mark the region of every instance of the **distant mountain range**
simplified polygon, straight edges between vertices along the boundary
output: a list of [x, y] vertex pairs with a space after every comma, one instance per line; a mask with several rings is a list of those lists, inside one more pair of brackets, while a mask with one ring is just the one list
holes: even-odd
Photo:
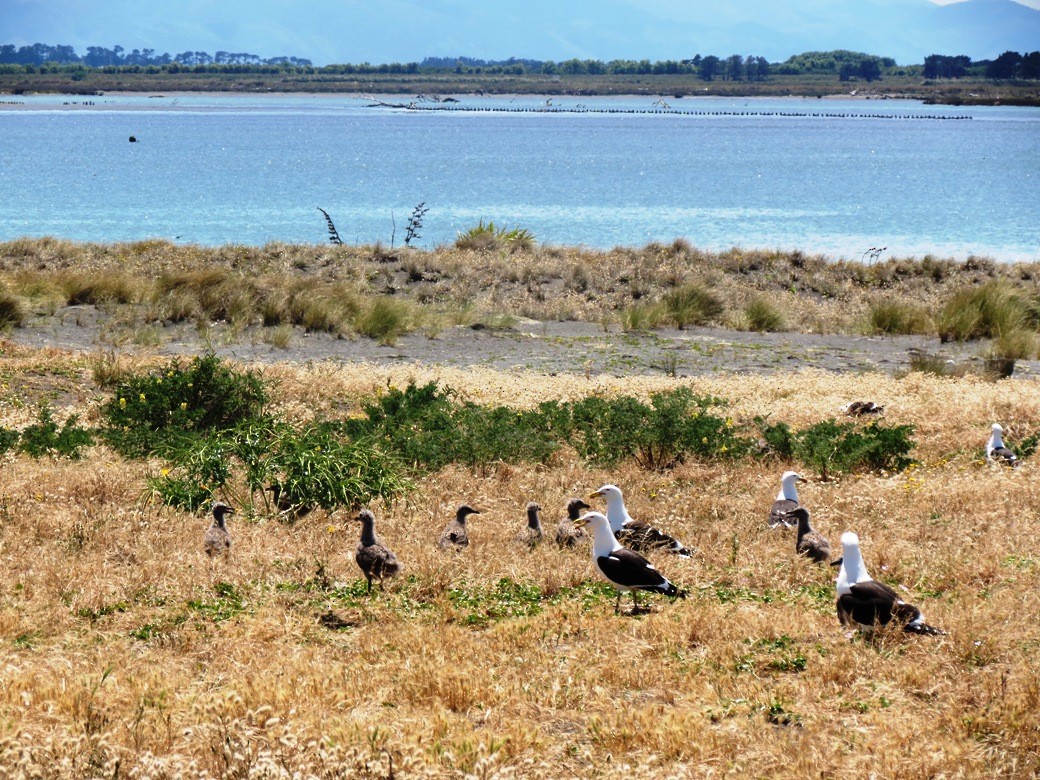
[[755, 55], [776, 63], [804, 51], [853, 50], [895, 59], [900, 64], [917, 64], [930, 54], [967, 55], [974, 60], [993, 59], [1008, 50], [1024, 53], [1040, 49], [1040, 10], [1012, 0], [968, 0], [941, 6], [927, 0], [659, 0], [524, 0], [391, 0], [364, 3], [339, 0], [309, 0], [304, 6], [279, 0], [223, 0], [219, 3], [191, 0], [191, 12], [178, 12], [179, 3], [141, 3], [137, 0], [0, 0], [0, 42], [22, 46], [50, 40], [80, 49], [108, 41], [159, 51], [256, 51], [264, 59], [278, 54], [305, 57], [315, 64], [417, 62], [431, 56], [464, 56], [492, 60], [521, 57], [539, 60], [595, 59], [676, 60], [700, 55]]

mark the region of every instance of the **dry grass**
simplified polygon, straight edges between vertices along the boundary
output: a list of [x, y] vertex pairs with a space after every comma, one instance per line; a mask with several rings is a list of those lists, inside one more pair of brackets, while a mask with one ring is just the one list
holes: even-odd
[[[958, 262], [927, 257], [920, 260], [898, 258], [872, 264], [833, 261], [796, 252], [749, 251], [736, 248], [720, 253], [703, 252], [684, 241], [602, 251], [550, 246], [468, 249], [447, 246], [431, 249], [271, 244], [261, 247], [229, 246], [210, 248], [159, 241], [98, 245], [46, 238], [0, 242], [0, 291], [27, 312], [45, 315], [72, 304], [97, 307], [128, 323], [186, 321], [200, 324], [224, 321], [236, 326], [291, 324], [346, 336], [374, 331], [380, 339], [392, 308], [390, 340], [411, 328], [451, 326], [463, 309], [471, 319], [514, 315], [543, 320], [582, 320], [635, 330], [668, 324], [725, 323], [741, 328], [860, 334], [866, 326], [871, 332], [936, 332], [949, 326], [939, 315], [957, 295], [976, 290], [992, 290], [1001, 301], [1012, 295], [1018, 311], [1035, 311], [1040, 295], [1040, 264], [998, 264], [980, 257]], [[764, 301], [776, 303], [775, 311], [764, 311]]]
[[[1040, 399], [1031, 383], [930, 377], [840, 376], [810, 371], [773, 377], [717, 376], [692, 381], [695, 390], [731, 398], [737, 423], [761, 412], [799, 427], [836, 414], [843, 403], [865, 397], [885, 405], [888, 423], [915, 423], [921, 467], [906, 474], [809, 483], [800, 491], [818, 529], [834, 541], [846, 527], [859, 531], [868, 565], [877, 578], [899, 584], [949, 636], [931, 639], [888, 633], [875, 643], [846, 639], [834, 616], [833, 571], [793, 559], [794, 537], [766, 529], [766, 515], [784, 463], [687, 464], [668, 474], [589, 469], [567, 452], [548, 467], [501, 467], [484, 476], [451, 467], [421, 482], [419, 492], [391, 509], [376, 508], [380, 534], [405, 565], [401, 578], [367, 598], [353, 556], [357, 530], [345, 514], [312, 513], [291, 527], [266, 516], [232, 518], [233, 558], [212, 574], [200, 546], [207, 520], [156, 507], [143, 499], [144, 481], [160, 464], [125, 463], [100, 446], [78, 464], [6, 455], [0, 477], [0, 630], [4, 684], [0, 688], [0, 775], [86, 777], [391, 777], [420, 777], [1031, 777], [1040, 771], [1040, 556], [1034, 539], [1040, 488], [1030, 461], [1016, 472], [992, 470], [973, 462], [993, 419], [1010, 428], [1009, 441], [1040, 426]], [[587, 493], [607, 480], [622, 485], [634, 516], [652, 518], [697, 551], [691, 562], [656, 555], [658, 566], [692, 592], [685, 602], [657, 600], [652, 615], [614, 617], [611, 596], [596, 589], [587, 550], [521, 549], [513, 542], [529, 500], [541, 503], [551, 530], [567, 498]], [[296, 419], [350, 412], [360, 396], [411, 379], [437, 379], [476, 400], [524, 405], [596, 392], [644, 394], [691, 380], [543, 377], [476, 370], [274, 364], [261, 369], [275, 384], [277, 410]], [[102, 394], [93, 378], [144, 359], [26, 350], [3, 344], [0, 425], [28, 423], [40, 398], [89, 420]], [[437, 550], [436, 536], [461, 500], [485, 510], [471, 522], [472, 546], [459, 556]], [[515, 617], [487, 618], [481, 610], [502, 578], [537, 587], [542, 597], [520, 603]]]

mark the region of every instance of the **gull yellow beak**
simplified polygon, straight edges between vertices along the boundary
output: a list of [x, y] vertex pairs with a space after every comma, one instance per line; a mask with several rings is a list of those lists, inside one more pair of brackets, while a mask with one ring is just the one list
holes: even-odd
[[574, 521], [574, 527], [579, 528], [586, 526], [588, 523], [588, 519], [584, 517], [581, 517]]
[[594, 498], [602, 496], [602, 491], [598, 490], [589, 494], [588, 498]]

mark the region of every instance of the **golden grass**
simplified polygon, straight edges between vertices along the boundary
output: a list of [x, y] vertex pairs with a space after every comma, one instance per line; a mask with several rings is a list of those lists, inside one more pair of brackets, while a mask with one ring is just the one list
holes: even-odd
[[[855, 333], [891, 328], [923, 333], [940, 327], [932, 321], [957, 294], [980, 287], [1017, 295], [1021, 306], [1040, 299], [1040, 264], [999, 264], [981, 257], [963, 261], [898, 258], [872, 264], [835, 261], [798, 252], [756, 251], [735, 248], [722, 252], [704, 252], [683, 241], [603, 251], [551, 246], [481, 251], [444, 246], [431, 249], [280, 244], [207, 248], [158, 240], [100, 245], [45, 238], [0, 242], [0, 289], [22, 298], [30, 310], [44, 315], [69, 304], [95, 305], [133, 322], [226, 321], [236, 326], [292, 324], [342, 335], [371, 331], [368, 313], [392, 300], [394, 307], [415, 306], [422, 312], [400, 317], [406, 330], [422, 323], [435, 328], [451, 325], [462, 308], [478, 318], [505, 315], [545, 320], [582, 320], [632, 330], [699, 321], [682, 297], [683, 291], [708, 290], [723, 308], [708, 315], [709, 324], [758, 328], [748, 310], [766, 299], [776, 304], [785, 329], [804, 332]], [[880, 321], [878, 306], [889, 308]]]
[[[885, 405], [888, 423], [914, 423], [921, 467], [904, 474], [861, 476], [823, 484], [811, 474], [801, 493], [817, 527], [836, 544], [842, 529], [857, 529], [873, 576], [900, 585], [949, 636], [923, 639], [889, 631], [876, 642], [846, 639], [834, 616], [833, 571], [793, 558], [794, 537], [765, 528], [784, 463], [688, 463], [668, 474], [590, 469], [567, 451], [547, 467], [501, 466], [485, 476], [452, 467], [421, 481], [417, 493], [388, 510], [377, 506], [378, 532], [404, 563], [402, 576], [367, 598], [353, 556], [358, 530], [346, 513], [312, 513], [291, 526], [265, 516], [231, 518], [232, 558], [211, 572], [200, 545], [208, 520], [157, 507], [141, 491], [160, 463], [127, 463], [98, 446], [78, 463], [5, 456], [0, 481], [0, 775], [63, 777], [390, 777], [436, 777], [1031, 777], [1040, 772], [1040, 560], [1035, 535], [1040, 488], [1031, 461], [1015, 472], [993, 470], [973, 462], [993, 419], [1010, 428], [1009, 441], [1040, 423], [1040, 397], [1030, 382], [803, 373], [762, 377], [718, 375], [694, 380], [533, 375], [474, 369], [275, 364], [258, 368], [273, 382], [277, 410], [296, 419], [344, 414], [380, 386], [435, 379], [478, 401], [529, 406], [545, 399], [653, 391], [681, 384], [729, 398], [737, 422], [763, 412], [798, 427], [834, 415], [848, 400], [869, 398]], [[691, 561], [654, 555], [662, 571], [691, 591], [685, 602], [651, 598], [656, 609], [645, 617], [614, 616], [611, 596], [596, 589], [587, 550], [522, 549], [514, 542], [528, 500], [541, 503], [550, 535], [568, 497], [585, 494], [607, 480], [621, 485], [633, 515], [653, 519], [697, 552]], [[102, 392], [92, 378], [148, 359], [29, 350], [1, 344], [0, 425], [29, 423], [39, 399], [91, 421]], [[503, 578], [540, 588], [541, 597], [515, 617], [487, 617], [480, 606]], [[471, 521], [471, 547], [458, 556], [437, 550], [436, 537], [461, 500], [485, 510]]]

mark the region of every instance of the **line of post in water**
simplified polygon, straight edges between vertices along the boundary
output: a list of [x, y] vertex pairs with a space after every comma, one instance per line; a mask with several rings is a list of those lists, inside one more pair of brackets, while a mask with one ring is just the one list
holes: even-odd
[[972, 115], [851, 113], [843, 112], [740, 111], [732, 110], [686, 110], [655, 108], [647, 109], [568, 107], [511, 107], [420, 105], [415, 103], [403, 104], [376, 103], [368, 107], [392, 107], [418, 111], [489, 112], [524, 113], [616, 114], [663, 115], [737, 117], [823, 118], [830, 119], [903, 119], [926, 120], [971, 120]]

